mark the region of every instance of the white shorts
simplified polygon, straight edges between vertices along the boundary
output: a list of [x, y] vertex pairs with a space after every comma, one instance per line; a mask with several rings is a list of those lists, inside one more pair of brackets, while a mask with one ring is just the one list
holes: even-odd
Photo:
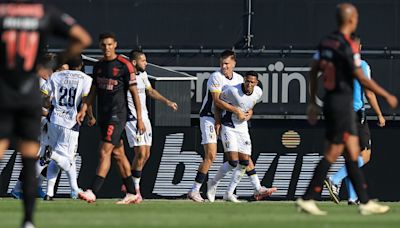
[[127, 122], [125, 127], [127, 139], [130, 147], [132, 148], [134, 147], [148, 145], [146, 146], [151, 146], [152, 144], [152, 129], [150, 121], [147, 117], [143, 120], [144, 126], [145, 124], [146, 131], [142, 134], [137, 133], [137, 122], [136, 120], [130, 121]]
[[215, 129], [215, 119], [211, 117], [207, 116], [203, 116], [205, 117], [200, 117], [200, 126], [202, 141], [201, 139], [201, 144], [204, 145], [204, 144], [217, 143], [217, 137]]
[[221, 129], [221, 138], [224, 149], [224, 152], [237, 152], [242, 153], [247, 155], [251, 155], [251, 141], [250, 136], [248, 130], [244, 130], [242, 131], [229, 127], [223, 126], [222, 124]]
[[72, 163], [74, 160], [75, 155], [77, 151], [78, 145], [79, 132], [69, 129], [63, 127], [49, 122], [48, 127], [49, 145], [52, 149], [52, 153], [56, 153], [59, 155], [66, 157]]
[[48, 146], [49, 141], [48, 136], [48, 123], [49, 123], [46, 118], [42, 118], [41, 125], [41, 134], [39, 138], [40, 144], [39, 150], [38, 152], [38, 156], [41, 157], [44, 155], [46, 146]]

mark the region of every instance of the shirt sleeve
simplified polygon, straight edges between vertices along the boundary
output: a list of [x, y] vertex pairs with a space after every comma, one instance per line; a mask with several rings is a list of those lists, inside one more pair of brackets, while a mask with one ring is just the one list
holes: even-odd
[[92, 79], [92, 85], [96, 86], [97, 87], [98, 87], [97, 80], [97, 69], [98, 67], [96, 63], [93, 68], [92, 77], [91, 75]]
[[210, 92], [222, 92], [222, 83], [220, 77], [217, 76], [217, 74], [212, 74], [208, 80], [207, 82], [207, 86]]
[[50, 77], [50, 79], [45, 82], [40, 89], [42, 93], [46, 95], [51, 96], [53, 90], [52, 87], [52, 77]]
[[91, 78], [90, 77], [90, 76], [85, 75], [84, 80], [83, 86], [82, 97], [85, 97], [89, 95], [87, 94], [89, 94], [93, 79]]
[[50, 5], [47, 9], [49, 16], [51, 32], [55, 34], [55, 35], [62, 36], [66, 37], [69, 36], [69, 32], [72, 26], [74, 26], [76, 23], [75, 19], [69, 15]]
[[257, 87], [255, 88], [258, 88], [256, 92], [257, 92], [256, 103], [258, 103], [262, 101], [262, 96], [263, 92], [261, 88]]
[[129, 86], [138, 84], [137, 83], [137, 79], [133, 65], [129, 61], [125, 63], [126, 72], [125, 75], [125, 81]]
[[356, 69], [361, 67], [361, 57], [357, 47], [355, 45], [350, 39], [349, 41], [349, 43], [346, 48], [346, 55], [345, 59], [349, 66], [354, 72]]
[[220, 99], [226, 102], [231, 104], [232, 102], [232, 88], [231, 86], [227, 86], [221, 93], [220, 95]]
[[152, 87], [152, 86], [148, 78], [148, 76], [147, 72], [144, 72], [143, 75], [143, 81], [145, 85], [146, 90], [147, 89], [151, 89]]
[[361, 70], [362, 68], [363, 72], [368, 79], [371, 79], [371, 72], [369, 64], [365, 61], [363, 59], [361, 66]]

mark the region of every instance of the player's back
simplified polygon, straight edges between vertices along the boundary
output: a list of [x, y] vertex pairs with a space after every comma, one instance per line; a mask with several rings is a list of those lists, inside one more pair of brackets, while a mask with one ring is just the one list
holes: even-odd
[[82, 102], [82, 98], [88, 95], [92, 81], [92, 78], [80, 71], [74, 70], [66, 70], [54, 73], [49, 80], [42, 89], [42, 91], [47, 92], [52, 96], [52, 103], [53, 109], [51, 112], [50, 122], [71, 129], [76, 123], [76, 116], [80, 106]]
[[67, 36], [70, 27], [75, 23], [74, 19], [52, 7], [33, 1], [10, 1], [6, 3], [0, 3], [0, 34], [1, 38], [0, 43], [0, 78], [13, 87], [17, 89], [24, 82], [30, 79], [29, 75], [34, 75], [39, 56], [41, 56], [45, 46], [48, 34], [62, 35]]
[[321, 41], [318, 48], [320, 56], [319, 63], [319, 67], [322, 72], [323, 84], [328, 96], [336, 94], [349, 95], [353, 93], [353, 82], [354, 78], [353, 74], [357, 65], [358, 67], [360, 63], [360, 58], [357, 47], [355, 47], [353, 43], [349, 38], [338, 32], [334, 32]]

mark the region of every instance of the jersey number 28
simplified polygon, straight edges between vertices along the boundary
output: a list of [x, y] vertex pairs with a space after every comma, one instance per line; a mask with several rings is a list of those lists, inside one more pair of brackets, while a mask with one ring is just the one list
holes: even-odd
[[59, 102], [58, 102], [60, 106], [66, 106], [73, 107], [75, 104], [76, 88], [74, 87], [69, 88], [69, 89], [65, 87], [60, 87], [59, 92], [61, 96], [60, 97]]

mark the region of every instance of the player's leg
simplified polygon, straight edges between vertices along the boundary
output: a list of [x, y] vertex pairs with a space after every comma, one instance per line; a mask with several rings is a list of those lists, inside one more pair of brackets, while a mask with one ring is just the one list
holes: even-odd
[[249, 164], [246, 169], [246, 174], [249, 178], [254, 190], [253, 198], [256, 200], [261, 200], [265, 198], [266, 197], [270, 196], [275, 192], [277, 191], [277, 188], [273, 187], [267, 188], [263, 186], [261, 186], [261, 182], [256, 172], [255, 166], [253, 161], [251, 157], [249, 157]]
[[207, 197], [210, 202], [214, 202], [217, 189], [220, 180], [224, 178], [227, 173], [236, 168], [239, 162], [238, 153], [230, 153], [233, 151], [238, 151], [238, 143], [237, 145], [238, 140], [236, 134], [232, 131], [230, 131], [228, 127], [223, 126], [221, 129], [221, 139], [227, 161], [222, 164], [216, 174], [211, 180], [211, 176], [207, 184]]
[[324, 179], [332, 163], [334, 163], [339, 156], [342, 152], [344, 148], [344, 144], [337, 144], [328, 142], [325, 151], [324, 156], [315, 168], [313, 177], [304, 195], [295, 202], [299, 210], [315, 215], [324, 215], [328, 214], [324, 211], [321, 211], [316, 205], [314, 201], [321, 194]]
[[195, 179], [191, 189], [188, 194], [188, 198], [196, 202], [203, 202], [204, 200], [200, 194], [200, 188], [206, 178], [208, 171], [215, 159], [217, 151], [217, 137], [214, 126], [215, 122], [214, 118], [208, 117], [200, 117], [200, 126], [202, 139], [202, 143], [204, 150], [204, 158], [202, 162], [199, 166]]
[[233, 203], [238, 203], [240, 202], [234, 194], [234, 192], [236, 188], [244, 174], [248, 165], [249, 165], [249, 157], [251, 157], [247, 154], [235, 152], [229, 154], [235, 154], [238, 156], [239, 162], [238, 166], [234, 169], [231, 178], [230, 182], [227, 188], [227, 190], [223, 198], [226, 201], [235, 202]]
[[0, 139], [0, 159], [2, 159], [4, 152], [8, 147], [9, 145], [9, 140], [7, 139]]
[[47, 175], [46, 173], [47, 179], [47, 181], [46, 196], [42, 199], [47, 200], [53, 200], [54, 194], [55, 186], [60, 170], [59, 166], [58, 166], [54, 160], [51, 160], [48, 166], [47, 171]]
[[37, 193], [37, 187], [35, 165], [37, 157], [37, 152], [39, 148], [39, 142], [32, 140], [21, 140], [18, 145], [18, 149], [22, 154], [22, 163], [26, 170], [22, 186], [23, 190], [24, 211], [25, 211], [24, 219], [24, 223], [27, 222], [32, 222], [33, 218], [33, 213], [35, 204], [35, 200]]

